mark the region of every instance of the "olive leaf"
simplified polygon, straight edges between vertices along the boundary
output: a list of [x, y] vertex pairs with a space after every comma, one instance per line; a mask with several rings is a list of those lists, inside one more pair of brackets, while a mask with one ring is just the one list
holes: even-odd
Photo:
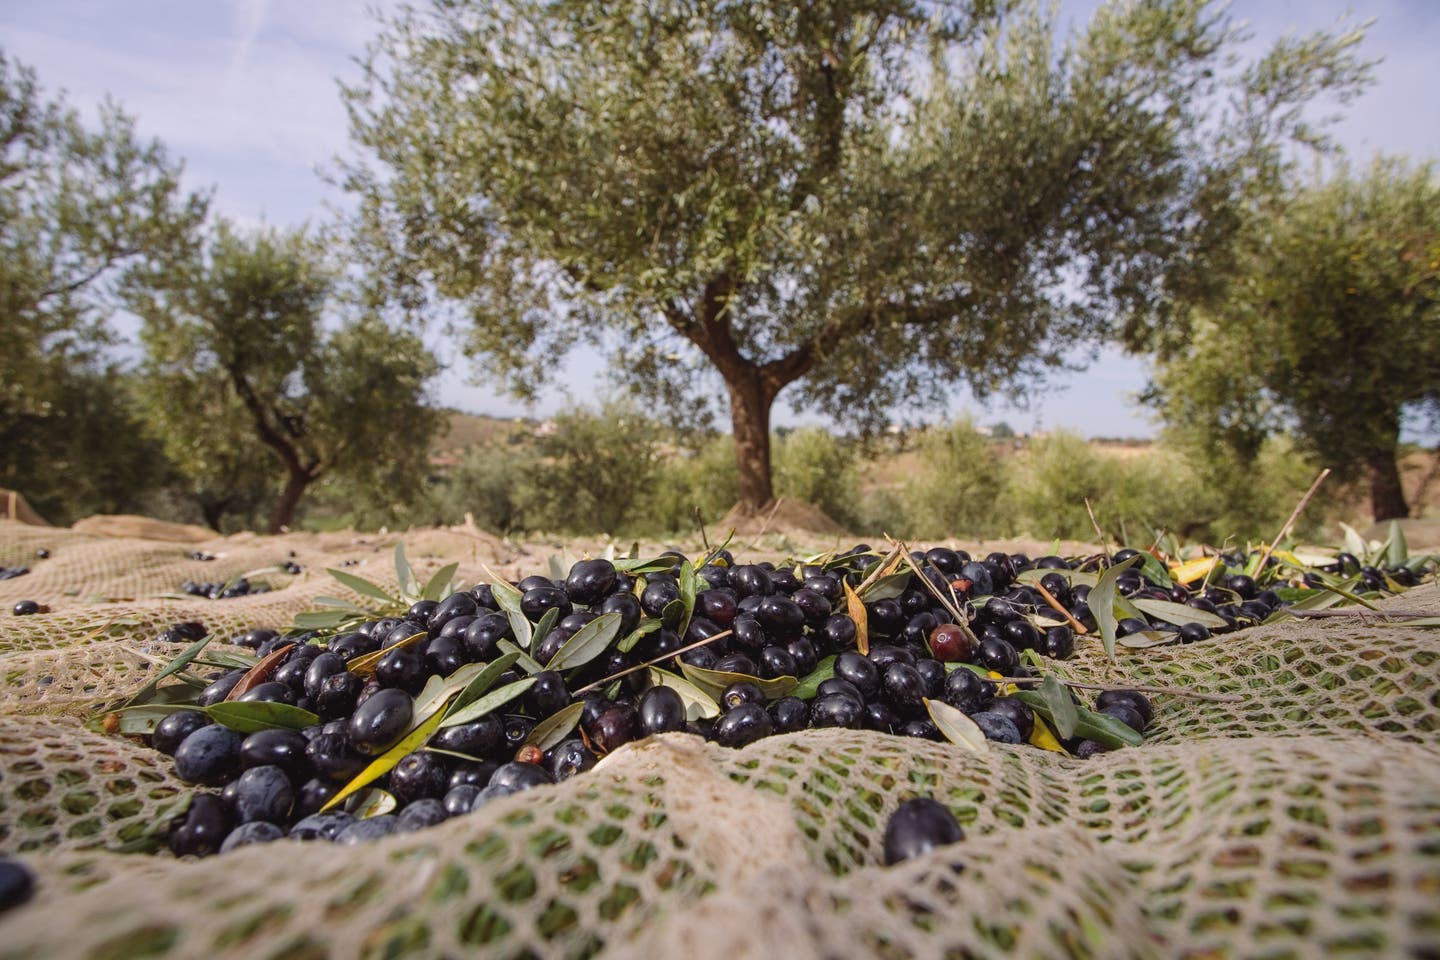
[[489, 692], [468, 705], [444, 713], [438, 723], [439, 727], [449, 727], [471, 722], [492, 712], [522, 695], [536, 682], [534, 677], [526, 677]]
[[663, 625], [677, 632], [680, 622], [685, 617], [685, 608], [684, 601], [680, 599], [669, 601], [661, 610], [661, 620]]
[[1180, 635], [1174, 631], [1154, 630], [1146, 630], [1136, 632], [1117, 639], [1118, 644], [1129, 649], [1147, 649], [1159, 646], [1173, 645], [1181, 641]]
[[1327, 582], [1323, 583], [1322, 588], [1332, 592], [1349, 601], [1372, 610], [1378, 609], [1375, 604], [1348, 589], [1357, 586], [1360, 581], [1360, 575], [1348, 579], [1343, 585], [1337, 585]]
[[398, 808], [398, 801], [390, 792], [377, 788], [367, 788], [353, 795], [347, 805], [347, 812], [351, 813], [358, 821], [387, 814]]
[[652, 558], [644, 559], [638, 558], [613, 560], [614, 565], [619, 572], [625, 572], [637, 577], [654, 573], [669, 572], [674, 570], [673, 558]]
[[541, 616], [539, 620], [534, 626], [533, 635], [535, 639], [528, 647], [532, 648], [537, 647], [548, 635], [554, 628], [560, 618], [560, 612], [558, 607], [549, 607]]
[[889, 599], [895, 599], [902, 595], [909, 585], [913, 572], [905, 570], [883, 576], [878, 578], [865, 588], [863, 599], [866, 603]]
[[410, 595], [413, 589], [416, 579], [412, 569], [405, 556], [403, 541], [399, 541], [396, 545], [394, 555], [395, 568], [397, 576], [398, 589], [401, 595]]
[[181, 704], [149, 704], [122, 708], [112, 714], [118, 722], [113, 731], [125, 735], [152, 735], [160, 721], [172, 713], [194, 709], [193, 706]]
[[348, 622], [358, 620], [357, 615], [343, 610], [324, 610], [322, 611], [304, 611], [296, 614], [292, 622], [292, 630], [298, 632], [323, 631], [330, 631], [337, 630]]
[[351, 796], [389, 772], [407, 755], [422, 746], [439, 726], [445, 714], [438, 711], [403, 738], [394, 746], [368, 765], [363, 771], [350, 781], [328, 801], [322, 807], [320, 812], [326, 812], [338, 806]]
[[1116, 627], [1115, 608], [1118, 591], [1118, 577], [1140, 559], [1137, 555], [1110, 567], [1102, 574], [1091, 592], [1088, 602], [1097, 623], [1106, 655], [1111, 661], [1115, 660]]
[[445, 678], [432, 674], [419, 694], [415, 698], [413, 710], [415, 716], [427, 716], [436, 707], [443, 704], [469, 688], [473, 681], [488, 669], [489, 665], [481, 663], [465, 664]]
[[629, 634], [620, 640], [616, 648], [619, 652], [627, 653], [635, 647], [639, 640], [648, 635], [661, 629], [663, 625], [659, 619], [645, 619]]
[[1033, 717], [1034, 722], [1029, 740], [1030, 744], [1039, 748], [1064, 755], [1068, 753], [1050, 730], [1043, 717], [1037, 715]]
[[736, 682], [750, 682], [757, 685], [768, 700], [778, 699], [787, 695], [798, 686], [798, 680], [792, 676], [785, 676], [768, 679], [737, 673], [697, 667], [682, 661], [680, 667], [685, 677], [710, 696], [717, 699], [722, 695], [725, 688]]
[[1392, 520], [1389, 529], [1389, 543], [1386, 560], [1389, 567], [1396, 568], [1404, 566], [1409, 556], [1408, 545], [1402, 528], [1398, 520]]
[[488, 583], [491, 587], [494, 598], [504, 611], [512, 608], [518, 612], [522, 595], [516, 586], [497, 574], [486, 565], [481, 564], [481, 568], [485, 575]]
[[697, 577], [695, 569], [687, 559], [681, 565], [678, 578], [679, 592], [679, 601], [682, 605], [682, 611], [676, 631], [681, 637], [685, 636], [692, 618], [697, 594]]
[[584, 701], [577, 701], [568, 705], [537, 724], [526, 737], [524, 743], [535, 746], [542, 751], [547, 751], [562, 743], [578, 725], [586, 705]]
[[547, 665], [547, 669], [558, 671], [573, 669], [588, 663], [604, 653], [618, 633], [623, 618], [619, 612], [603, 614], [581, 627], [570, 639], [565, 642]]
[[946, 740], [973, 752], [983, 754], [989, 752], [988, 741], [983, 732], [975, 722], [958, 709], [943, 701], [924, 698], [923, 702], [933, 723]]
[[225, 701], [203, 708], [206, 715], [215, 722], [242, 733], [251, 733], [269, 729], [287, 729], [298, 730], [320, 723], [320, 718], [312, 712], [286, 703], [262, 701]]
[[208, 635], [193, 643], [172, 660], [126, 702], [125, 706], [136, 706], [148, 703], [154, 696], [161, 681], [181, 672], [210, 644], [213, 635]]
[[522, 655], [519, 651], [503, 654], [491, 663], [483, 665], [470, 665], [481, 667], [462, 688], [450, 706], [449, 712], [452, 713], [467, 706], [475, 701], [491, 688], [494, 684]]
[[370, 611], [348, 600], [322, 595], [314, 598], [313, 603], [317, 606], [331, 608], [353, 614], [370, 615]]
[[347, 669], [351, 672], [363, 677], [367, 677], [373, 675], [379, 660], [392, 651], [417, 645], [429, 636], [425, 631], [419, 631], [390, 646], [355, 658], [347, 663]]
[[834, 665], [836, 658], [833, 654], [820, 660], [815, 669], [801, 679], [791, 695], [807, 700], [813, 699], [817, 694], [819, 685], [834, 676]]
[[452, 579], [459, 566], [458, 562], [453, 562], [442, 567], [433, 574], [421, 590], [421, 596], [422, 600], [438, 601], [444, 598], [452, 585]]
[[1368, 553], [1368, 547], [1363, 537], [1354, 528], [1342, 522], [1339, 525], [1344, 533], [1345, 551], [1364, 562]]
[[297, 645], [293, 642], [280, 645], [250, 668], [232, 688], [224, 699], [230, 701], [239, 700], [242, 696], [262, 683], [267, 682], [283, 662], [289, 657], [291, 651]]
[[683, 677], [652, 666], [649, 670], [649, 675], [652, 685], [669, 687], [679, 694], [685, 707], [686, 720], [717, 717], [721, 712], [718, 703], [703, 690]]
[[1082, 738], [1095, 740], [1112, 747], [1129, 746], [1137, 746], [1144, 742], [1144, 736], [1116, 717], [1082, 708], [1076, 708], [1079, 715], [1075, 731], [1076, 735]]
[[1078, 720], [1078, 707], [1074, 702], [1068, 689], [1052, 675], [1046, 674], [1036, 692], [1043, 701], [1047, 714], [1060, 738], [1068, 738], [1072, 736]]
[[[1095, 740], [1111, 747], [1134, 746], [1143, 743], [1143, 736], [1116, 718], [1077, 706], [1071, 700], [1070, 707], [1075, 715], [1073, 735], [1082, 738]], [[1036, 691], [1018, 691], [1010, 695], [1027, 705], [1051, 722], [1062, 739], [1068, 735], [1061, 730], [1061, 725], [1052, 714], [1051, 701]]]
[[326, 572], [338, 582], [357, 593], [383, 602], [387, 604], [394, 604], [397, 600], [381, 587], [368, 580], [341, 570], [326, 567]]
[[515, 663], [528, 674], [532, 675], [540, 672], [546, 668], [532, 657], [525, 653], [511, 641], [507, 639], [502, 639], [497, 642], [497, 649], [506, 654], [518, 654]]
[[1224, 618], [1208, 611], [1173, 602], [1147, 598], [1137, 598], [1130, 601], [1136, 608], [1154, 618], [1179, 626], [1194, 622], [1210, 628], [1223, 628], [1228, 625]]
[[1173, 581], [1169, 572], [1161, 561], [1147, 551], [1141, 549], [1139, 556], [1142, 572], [1151, 581], [1167, 588], [1173, 586]]
[[847, 581], [841, 580], [846, 601], [848, 614], [855, 625], [857, 651], [863, 655], [868, 655], [869, 651], [868, 632], [868, 614], [863, 601]]
[[507, 584], [508, 589], [502, 590], [499, 586], [492, 585], [492, 592], [495, 600], [501, 611], [505, 613], [518, 646], [526, 650], [530, 649], [534, 632], [532, 625], [521, 609], [522, 596], [519, 591]]

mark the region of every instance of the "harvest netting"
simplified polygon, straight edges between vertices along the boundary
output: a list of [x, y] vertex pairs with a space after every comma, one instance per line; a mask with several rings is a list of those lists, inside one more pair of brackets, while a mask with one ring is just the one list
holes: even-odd
[[[190, 793], [167, 758], [140, 742], [87, 727], [99, 706], [134, 692], [178, 651], [155, 637], [173, 622], [199, 620], [222, 639], [254, 626], [282, 627], [337, 586], [322, 570], [334, 567], [395, 587], [389, 556], [398, 537], [315, 534], [235, 537], [192, 545], [106, 537], [0, 522], [0, 566], [32, 569], [0, 584], [3, 609], [24, 597], [50, 606], [49, 614], [0, 618], [4, 721], [0, 733], [0, 846], [36, 873], [34, 899], [0, 917], [0, 957], [243, 956], [247, 957], [675, 955], [734, 958], [782, 949], [788, 957], [881, 956], [1437, 956], [1440, 939], [1440, 629], [1350, 617], [1277, 622], [1182, 645], [1120, 650], [1113, 665], [1091, 640], [1062, 666], [1076, 682], [1174, 687], [1227, 699], [1158, 695], [1144, 744], [1084, 758], [992, 742], [988, 752], [859, 730], [804, 730], [730, 750], [679, 732], [628, 744], [576, 778], [500, 799], [433, 827], [355, 847], [282, 840], [199, 860], [117, 852], [152, 835]], [[474, 531], [417, 531], [402, 538], [420, 576], [457, 561], [461, 582], [475, 582], [487, 566], [510, 578], [543, 570], [550, 547], [506, 543]], [[946, 803], [965, 828], [964, 841], [886, 868], [879, 838], [898, 803], [921, 794]], [[227, 581], [245, 572], [272, 590], [232, 599], [165, 598], [188, 580]], [[1440, 615], [1440, 587], [1429, 583], [1383, 604]], [[304, 572], [274, 570], [292, 559]]]

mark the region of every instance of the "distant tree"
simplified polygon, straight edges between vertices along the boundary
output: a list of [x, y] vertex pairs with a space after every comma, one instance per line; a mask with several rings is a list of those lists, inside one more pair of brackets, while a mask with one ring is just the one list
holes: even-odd
[[1158, 369], [1156, 400], [1175, 431], [1196, 433], [1251, 463], [1270, 432], [1292, 430], [1306, 453], [1336, 470], [1342, 479], [1364, 476], [1369, 482], [1372, 512], [1377, 520], [1409, 516], [1397, 465], [1398, 434], [1406, 411], [1440, 412], [1440, 185], [1431, 166], [1380, 159], [1360, 175], [1343, 166], [1329, 181], [1303, 187], [1255, 213], [1237, 239], [1237, 274], [1223, 296], [1193, 318], [1194, 340]]
[[425, 10], [405, 6], [372, 47], [365, 79], [347, 92], [353, 138], [364, 153], [346, 169], [379, 298], [418, 313], [437, 298], [471, 320], [467, 350], [522, 397], [534, 395], [570, 347], [584, 341], [610, 350], [617, 377], [678, 423], [692, 418], [694, 398], [715, 396], [702, 375], [718, 374], [728, 398], [743, 502], [753, 510], [772, 499], [770, 412], [778, 394], [793, 384], [790, 401], [868, 428], [884, 423], [898, 406], [934, 403], [964, 385], [980, 396], [1025, 390], [1077, 345], [1117, 331], [1133, 343], [1170, 320], [1169, 306], [1201, 291], [1237, 195], [1284, 163], [1283, 146], [1306, 132], [1298, 108], [1321, 91], [1346, 98], [1366, 76], [1351, 54], [1356, 34], [1288, 40], [1237, 75], [1229, 67], [1242, 36], [1207, 0], [1106, 4], [1078, 34], [1058, 37], [1055, 7], [1035, 0], [933, 4], [892, 0], [558, 3], [547, 0], [434, 0]]
[[647, 496], [659, 473], [659, 425], [631, 402], [611, 398], [597, 410], [575, 408], [554, 417], [555, 430], [537, 437], [535, 446], [540, 460], [530, 486], [531, 512], [527, 512], [527, 521], [553, 529], [616, 532], [633, 519], [645, 520]]
[[443, 422], [443, 413], [427, 404], [425, 387], [439, 366], [416, 334], [391, 329], [372, 314], [326, 324], [341, 307], [337, 300], [338, 276], [321, 241], [302, 232], [261, 231], [245, 235], [221, 222], [203, 252], [181, 268], [137, 279], [127, 288], [127, 304], [141, 319], [145, 356], [142, 394], [159, 433], [181, 469], [194, 479], [215, 478], [229, 468], [247, 472], [267, 462], [275, 495], [268, 525], [273, 532], [293, 524], [296, 508], [307, 488], [323, 476], [338, 476], [388, 490], [419, 489], [424, 481], [429, 443]]
[[1005, 421], [1000, 421], [990, 425], [990, 436], [994, 439], [1011, 439], [1015, 438], [1016, 434], [1013, 428]]
[[0, 51], [0, 485], [20, 489], [53, 521], [62, 522], [87, 512], [126, 509], [165, 472], [156, 450], [140, 439], [126, 380], [110, 349], [116, 335], [108, 323], [117, 286], [133, 271], [169, 264], [190, 254], [206, 214], [207, 198], [180, 187], [181, 164], [171, 160], [158, 142], [140, 139], [133, 120], [108, 103], [90, 127], [60, 97], [47, 98], [32, 72]]

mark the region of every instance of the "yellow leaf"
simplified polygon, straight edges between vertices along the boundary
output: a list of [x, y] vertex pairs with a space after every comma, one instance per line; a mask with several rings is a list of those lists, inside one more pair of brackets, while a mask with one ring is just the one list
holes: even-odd
[[869, 651], [868, 634], [868, 617], [863, 602], [847, 581], [842, 580], [842, 584], [846, 598], [848, 614], [856, 626], [856, 642], [858, 652], [867, 656]]
[[348, 663], [348, 670], [360, 676], [370, 676], [374, 674], [376, 665], [383, 656], [396, 649], [414, 646], [429, 635], [425, 632], [418, 632], [391, 646], [356, 658]]
[[1187, 584], [1200, 580], [1207, 576], [1218, 562], [1219, 558], [1215, 557], [1208, 557], [1187, 561], [1170, 567], [1172, 576], [1178, 583]]
[[1037, 713], [1034, 718], [1034, 725], [1029, 740], [1030, 744], [1042, 749], [1067, 755], [1069, 754], [1059, 742], [1041, 717]]
[[322, 807], [320, 812], [327, 812], [340, 804], [347, 798], [386, 774], [398, 764], [400, 760], [424, 744], [438, 727], [444, 715], [444, 711], [437, 709], [433, 715], [404, 738], [395, 746], [374, 761], [337, 793]]

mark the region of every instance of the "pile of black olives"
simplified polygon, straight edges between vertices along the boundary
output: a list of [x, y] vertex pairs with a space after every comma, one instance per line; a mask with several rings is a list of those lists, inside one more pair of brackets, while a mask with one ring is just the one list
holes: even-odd
[[[239, 698], [293, 704], [317, 714], [319, 722], [305, 729], [268, 729], [246, 735], [212, 722], [199, 709], [171, 713], [154, 730], [153, 746], [173, 757], [180, 778], [218, 791], [198, 794], [169, 836], [175, 854], [202, 855], [286, 836], [351, 843], [429, 826], [511, 793], [570, 778], [626, 742], [663, 732], [685, 731], [733, 748], [806, 728], [839, 727], [939, 740], [923, 700], [939, 700], [967, 714], [990, 740], [1015, 744], [1029, 742], [1036, 725], [1033, 710], [986, 676], [1034, 677], [1021, 652], [1059, 660], [1072, 656], [1077, 636], [1053, 606], [1093, 633], [1097, 622], [1087, 603], [1090, 590], [1060, 573], [1084, 565], [1094, 570], [1125, 561], [1134, 551], [1080, 560], [992, 553], [981, 560], [943, 546], [911, 555], [922, 576], [864, 603], [869, 652], [861, 653], [844, 586], [859, 587], [883, 559], [865, 544], [822, 564], [741, 564], [721, 549], [699, 570], [692, 615], [683, 633], [660, 625], [681, 595], [680, 554], [667, 554], [636, 576], [603, 559], [580, 560], [563, 579], [532, 575], [515, 584], [524, 618], [536, 625], [553, 609], [552, 627], [528, 648], [540, 668], [527, 692], [499, 711], [437, 732], [374, 784], [394, 798], [394, 810], [360, 819], [348, 812], [318, 812], [342, 787], [413, 728], [415, 696], [432, 676], [447, 677], [469, 664], [493, 662], [515, 634], [490, 585], [415, 604], [401, 617], [370, 620], [338, 635], [283, 637], [271, 630], [253, 630], [232, 639], [263, 657], [295, 641], [272, 675]], [[1215, 614], [1226, 629], [1266, 617], [1281, 600], [1240, 574], [1199, 591], [1152, 582], [1136, 567], [1123, 572], [1117, 586], [1121, 595], [1162, 599]], [[624, 672], [647, 662], [676, 672], [676, 657], [690, 666], [732, 674], [708, 720], [672, 686], [651, 685], [647, 670]], [[572, 669], [545, 669], [567, 640], [603, 614], [619, 614], [620, 628], [606, 653]], [[1152, 720], [1151, 703], [1134, 691], [1106, 691], [1094, 708], [1141, 732]], [[524, 743], [535, 725], [577, 701], [584, 705], [575, 734], [545, 752]], [[1212, 627], [1125, 620], [1118, 632], [1167, 630], [1186, 642], [1204, 638]], [[225, 700], [246, 671], [237, 669], [216, 677], [199, 698], [200, 707]], [[768, 681], [785, 677], [803, 680], [800, 688], [785, 696], [767, 696]], [[1081, 758], [1106, 749], [1096, 741], [1075, 739], [1061, 744]], [[382, 651], [371, 676], [350, 671], [350, 662]], [[1038, 567], [1047, 597], [1016, 577]], [[166, 639], [187, 640], [199, 625], [177, 625]], [[516, 666], [496, 686], [526, 676]], [[968, 621], [962, 630], [950, 608], [956, 606]]]
[[181, 583], [180, 590], [188, 595], [215, 600], [239, 597], [268, 592], [271, 588], [263, 583], [253, 583], [244, 577], [230, 583], [220, 582], [203, 582], [188, 580]]

